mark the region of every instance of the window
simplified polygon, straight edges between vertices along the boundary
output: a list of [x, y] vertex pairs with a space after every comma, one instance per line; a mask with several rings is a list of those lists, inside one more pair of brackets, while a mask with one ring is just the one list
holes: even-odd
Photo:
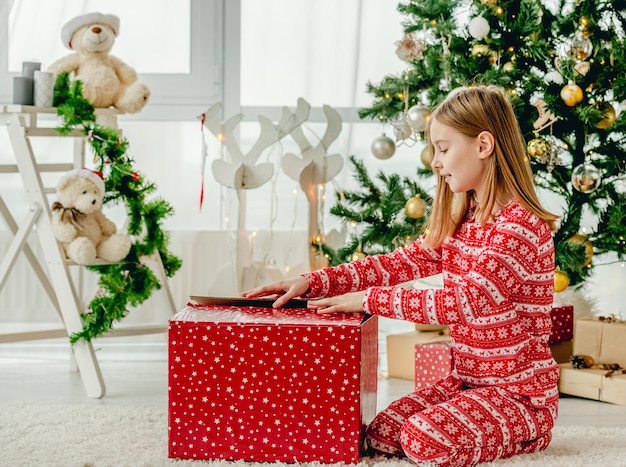
[[64, 0], [14, 0], [0, 2], [0, 44], [9, 44], [0, 48], [0, 102], [11, 102], [12, 77], [21, 72], [21, 62], [35, 60], [42, 62], [43, 69], [55, 60], [73, 52], [64, 47], [60, 38], [62, 27], [68, 20], [85, 13], [97, 11], [120, 16], [120, 33], [111, 52], [137, 70], [141, 78], [152, 90], [150, 102], [141, 114], [142, 120], [192, 120], [211, 103], [221, 99], [220, 72], [223, 4], [220, 0], [96, 0], [73, 1]]
[[[69, 52], [59, 40], [63, 23], [75, 16], [92, 10], [119, 15], [121, 32], [112, 52], [137, 69], [153, 91], [150, 104], [138, 115], [119, 118], [137, 169], [157, 185], [159, 195], [172, 204], [176, 214], [165, 221], [167, 230], [208, 230], [231, 229], [236, 216], [237, 193], [215, 181], [210, 164], [222, 156], [222, 149], [210, 133], [205, 134], [209, 148], [204, 170], [204, 204], [200, 210], [199, 197], [202, 185], [201, 128], [196, 117], [221, 99], [225, 120], [240, 112], [245, 116], [238, 129], [241, 149], [246, 153], [258, 138], [258, 114], [277, 121], [284, 106], [294, 109], [300, 96], [313, 106], [303, 131], [312, 143], [322, 137], [327, 126], [321, 105], [330, 104], [343, 115], [342, 133], [328, 152], [343, 155], [346, 166], [326, 187], [325, 213], [335, 202], [335, 190], [352, 185], [354, 176], [348, 165], [348, 156], [355, 155], [364, 160], [373, 175], [379, 170], [412, 175], [419, 160], [419, 148], [399, 147], [392, 159], [381, 161], [372, 156], [369, 148], [373, 140], [389, 129], [378, 122], [358, 120], [357, 109], [370, 104], [371, 98], [365, 91], [366, 81], [379, 82], [384, 75], [402, 70], [405, 64], [395, 56], [395, 42], [402, 37], [401, 18], [394, 6], [375, 0], [211, 0], [45, 0], [0, 1], [0, 45], [11, 35], [11, 49], [0, 49], [0, 67], [9, 60], [9, 70], [0, 69], [1, 91], [9, 93], [0, 100], [10, 103], [10, 77], [20, 71], [21, 62], [37, 58], [45, 64]], [[299, 154], [299, 149], [292, 138], [288, 137], [262, 154], [260, 162], [274, 163], [274, 177], [262, 187], [247, 192], [246, 226], [250, 229], [303, 229], [307, 221], [308, 203], [297, 181], [290, 179], [280, 168], [280, 158], [288, 152]], [[0, 131], [0, 159], [10, 163], [13, 156]], [[38, 153], [52, 152], [63, 156], [62, 150], [38, 147]], [[324, 227], [333, 228], [337, 219], [326, 218]], [[35, 40], [31, 30], [37, 28], [37, 36], [51, 38]], [[149, 31], [138, 40], [132, 32]]]
[[[377, 0], [317, 0], [313, 3], [309, 0], [242, 0], [241, 17], [241, 105], [246, 111], [267, 112], [268, 107], [295, 106], [298, 97], [303, 97], [314, 107], [319, 108], [326, 103], [338, 109], [351, 109], [342, 116], [357, 122], [356, 108], [371, 104], [371, 97], [366, 92], [366, 81], [379, 82], [384, 75], [401, 71], [405, 64], [395, 56], [395, 42], [402, 37], [401, 17], [393, 5]], [[322, 118], [321, 112], [312, 112]]]

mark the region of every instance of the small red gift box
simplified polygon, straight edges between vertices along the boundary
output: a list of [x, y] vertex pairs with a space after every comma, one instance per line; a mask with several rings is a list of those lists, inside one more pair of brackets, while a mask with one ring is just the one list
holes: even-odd
[[198, 305], [190, 303], [170, 319], [169, 332], [168, 454], [170, 458], [240, 460], [262, 462], [288, 462], [357, 463], [363, 446], [365, 428], [374, 417], [376, 408], [378, 341], [376, 317], [362, 314], [343, 314], [319, 315], [305, 308], [286, 308], [276, 309], [253, 306]]
[[574, 314], [574, 310], [573, 306], [569, 305], [567, 306], [553, 307], [551, 311], [552, 328], [548, 343], [553, 344], [561, 342], [568, 342], [573, 340]]
[[418, 390], [433, 384], [441, 379], [445, 378], [453, 370], [453, 351], [452, 344], [448, 342], [435, 342], [437, 343], [417, 344], [415, 347], [415, 389]]

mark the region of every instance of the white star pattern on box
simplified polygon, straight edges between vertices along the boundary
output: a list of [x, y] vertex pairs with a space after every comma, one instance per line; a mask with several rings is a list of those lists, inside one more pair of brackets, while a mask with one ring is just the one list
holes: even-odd
[[357, 463], [362, 445], [364, 428], [375, 415], [377, 369], [377, 318], [359, 314], [318, 315], [306, 309], [237, 308], [233, 307], [189, 305], [170, 320], [169, 336], [169, 456], [179, 458], [244, 460], [264, 462], [292, 462]]

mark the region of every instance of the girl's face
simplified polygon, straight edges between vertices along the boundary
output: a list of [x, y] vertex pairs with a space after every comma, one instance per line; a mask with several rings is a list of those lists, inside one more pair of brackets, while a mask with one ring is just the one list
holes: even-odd
[[438, 173], [453, 192], [458, 193], [472, 190], [480, 196], [484, 182], [484, 174], [486, 170], [488, 158], [493, 152], [494, 145], [491, 133], [484, 131], [474, 138], [470, 138], [454, 129], [433, 119], [430, 124], [430, 138], [434, 146], [434, 155], [431, 165]]

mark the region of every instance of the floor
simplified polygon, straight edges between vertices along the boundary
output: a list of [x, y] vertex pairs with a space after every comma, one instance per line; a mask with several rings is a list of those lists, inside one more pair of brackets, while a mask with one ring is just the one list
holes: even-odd
[[[22, 402], [32, 404], [84, 404], [161, 406], [167, 403], [167, 346], [166, 335], [158, 335], [103, 339], [95, 345], [107, 391], [105, 397], [98, 399], [88, 398], [85, 394], [79, 373], [73, 370], [68, 344], [60, 340], [0, 344], [0, 402]], [[560, 403], [559, 425], [626, 426], [626, 407], [574, 397], [562, 396]], [[404, 332], [406, 323], [390, 322], [381, 322], [380, 347], [380, 375], [378, 389], [378, 409], [384, 408], [393, 400], [411, 391], [413, 387], [413, 381], [383, 377], [386, 368], [385, 335], [392, 332]]]

